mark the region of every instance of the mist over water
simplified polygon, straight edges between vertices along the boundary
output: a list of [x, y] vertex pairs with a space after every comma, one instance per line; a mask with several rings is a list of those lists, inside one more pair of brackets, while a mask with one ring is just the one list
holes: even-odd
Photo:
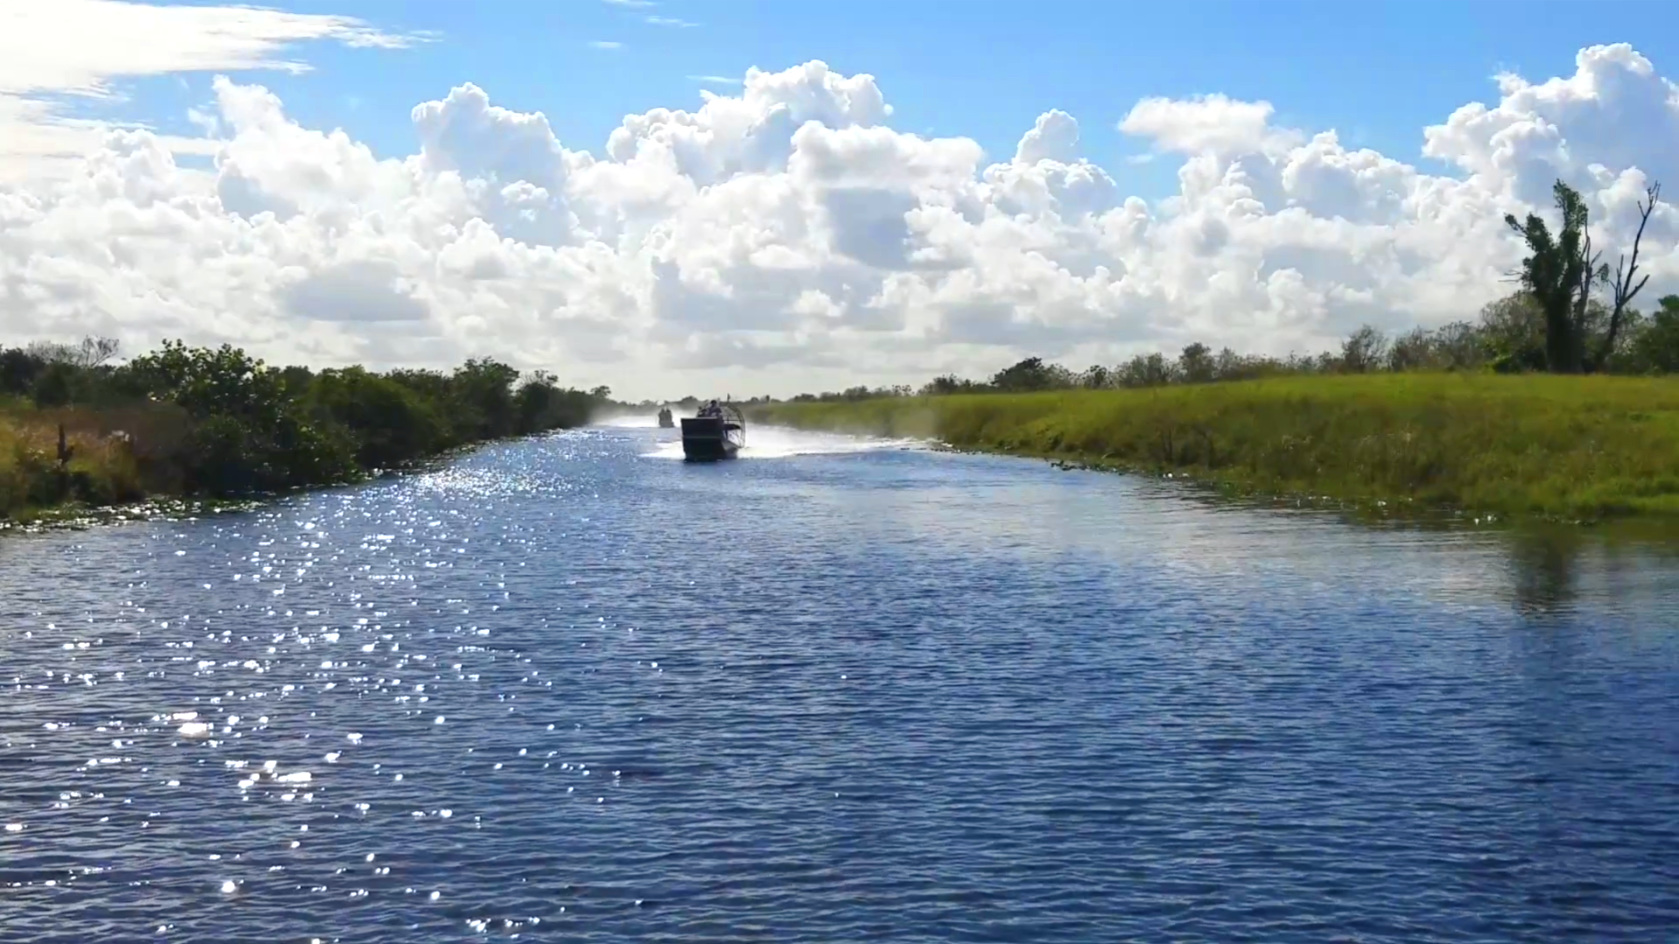
[[[737, 459], [772, 459], [811, 455], [840, 455], [887, 450], [896, 451], [929, 449], [931, 444], [925, 440], [864, 437], [808, 431], [748, 422], [746, 428], [746, 442]], [[680, 428], [659, 429], [656, 417], [645, 421], [635, 415], [600, 421], [597, 426], [614, 429], [650, 430], [657, 435], [646, 440], [648, 448], [640, 455], [644, 458], [683, 460]]]
[[682, 464], [677, 432], [631, 416], [583, 430], [489, 446], [435, 471], [285, 499], [250, 512], [0, 540], [0, 941], [671, 941], [1417, 941], [1665, 941], [1679, 921], [1679, 564], [1670, 548], [1601, 545], [1576, 537], [1352, 528], [1327, 516], [1215, 506], [1158, 482], [749, 425], [747, 457], [777, 460]]
[[599, 427], [618, 429], [658, 429], [656, 414], [637, 413], [625, 413], [599, 418], [592, 424]]

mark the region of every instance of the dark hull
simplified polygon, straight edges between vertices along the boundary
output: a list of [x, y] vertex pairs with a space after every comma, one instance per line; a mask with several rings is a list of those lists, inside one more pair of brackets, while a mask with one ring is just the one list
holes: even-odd
[[685, 417], [681, 421], [683, 450], [685, 459], [692, 461], [713, 461], [735, 458], [741, 446], [743, 435], [738, 427], [727, 426], [722, 419], [711, 417]]

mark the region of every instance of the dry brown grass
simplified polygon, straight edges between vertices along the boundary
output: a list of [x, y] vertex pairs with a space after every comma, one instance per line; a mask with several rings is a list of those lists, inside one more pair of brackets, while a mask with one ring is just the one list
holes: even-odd
[[[185, 438], [187, 429], [178, 412], [162, 408], [136, 407], [113, 410], [65, 409], [38, 410], [23, 406], [0, 408], [0, 517], [26, 517], [39, 510], [69, 503], [101, 505], [140, 500], [152, 494], [171, 494], [180, 477], [173, 460]], [[58, 432], [62, 423], [70, 456], [68, 464], [60, 465]]]

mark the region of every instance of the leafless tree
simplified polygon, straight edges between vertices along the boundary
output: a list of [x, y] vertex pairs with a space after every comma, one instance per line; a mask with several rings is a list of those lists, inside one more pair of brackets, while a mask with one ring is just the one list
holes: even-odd
[[30, 354], [50, 363], [62, 363], [76, 368], [89, 369], [99, 366], [115, 356], [119, 348], [119, 342], [113, 338], [97, 336], [87, 336], [75, 344], [45, 341], [35, 342], [29, 345], [27, 350]]
[[1642, 237], [1650, 217], [1660, 198], [1661, 184], [1657, 182], [1647, 186], [1646, 198], [1638, 204], [1640, 220], [1629, 256], [1620, 256], [1612, 284], [1613, 294], [1613, 305], [1606, 336], [1597, 360], [1600, 368], [1613, 353], [1626, 308], [1648, 281], [1649, 275], [1645, 274], [1642, 279], [1637, 279], [1639, 251]]

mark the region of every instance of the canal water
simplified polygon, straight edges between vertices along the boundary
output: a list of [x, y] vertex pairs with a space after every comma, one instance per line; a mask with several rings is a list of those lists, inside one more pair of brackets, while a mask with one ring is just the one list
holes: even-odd
[[853, 941], [1656, 941], [1679, 932], [1679, 560], [1659, 548], [1350, 526], [1324, 514], [1220, 507], [1166, 484], [872, 441], [754, 428], [745, 459], [708, 466], [682, 464], [671, 430], [604, 426], [490, 447], [429, 473], [286, 499], [252, 512], [0, 540], [0, 941]]

